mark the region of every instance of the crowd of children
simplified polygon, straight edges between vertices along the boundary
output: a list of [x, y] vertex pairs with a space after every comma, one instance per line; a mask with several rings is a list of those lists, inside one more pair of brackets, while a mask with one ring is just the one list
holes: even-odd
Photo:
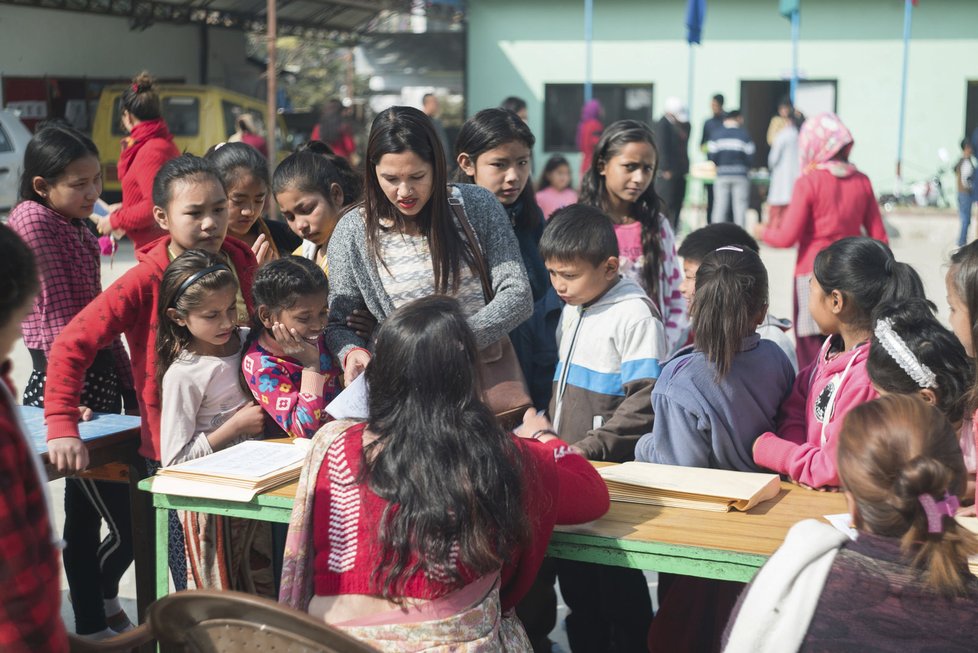
[[[788, 322], [769, 315], [768, 274], [754, 240], [737, 224], [714, 224], [689, 234], [679, 246], [653, 185], [659, 158], [653, 133], [643, 122], [618, 120], [597, 134], [577, 198], [566, 159], [550, 159], [535, 193], [530, 174], [534, 136], [524, 121], [504, 108], [481, 110], [465, 123], [454, 146], [458, 183], [449, 183], [444, 150], [430, 118], [416, 108], [392, 107], [375, 117], [361, 176], [323, 143], [313, 142], [285, 159], [270, 178], [265, 158], [247, 143], [217, 144], [202, 158], [187, 154], [163, 162], [152, 182], [152, 218], [162, 235], [138, 247], [135, 266], [102, 291], [98, 242], [86, 224], [102, 188], [98, 153], [90, 139], [59, 123], [41, 126], [27, 150], [20, 201], [0, 235], [0, 358], [5, 359], [22, 331], [34, 365], [22, 403], [45, 408], [50, 464], [65, 474], [64, 563], [79, 636], [102, 640], [132, 627], [118, 600], [119, 579], [133, 558], [126, 487], [74, 476], [90, 462], [77, 425], [95, 412], [138, 412], [146, 474], [258, 437], [312, 438], [285, 547], [256, 522], [190, 513], [170, 513], [170, 567], [176, 588], [245, 589], [280, 599], [385, 650], [550, 651], [558, 582], [567, 607], [567, 638], [574, 653], [682, 650], [852, 650], [886, 641], [903, 650], [969, 650], [976, 634], [968, 615], [978, 606], [978, 581], [966, 572], [978, 540], [948, 517], [974, 500], [976, 460], [972, 415], [978, 407], [978, 242], [955, 251], [946, 276], [951, 331], [941, 326], [915, 269], [893, 258], [876, 214], [854, 218], [869, 234], [807, 240], [796, 294], [823, 340], [810, 362], [796, 357]], [[852, 543], [826, 525], [801, 522], [749, 586], [662, 575], [656, 617], [642, 571], [544, 557], [553, 526], [594, 520], [608, 509], [608, 493], [590, 462], [631, 461], [742, 471], [772, 470], [809, 489], [844, 490], [860, 537]], [[14, 651], [66, 651], [68, 639], [58, 614], [57, 553], [41, 469], [27, 444], [7, 382], [0, 398], [0, 649]], [[485, 370], [505, 357], [509, 343], [528, 387], [523, 424], [510, 434], [496, 421]], [[807, 136], [814, 183], [863, 184], [839, 152]], [[362, 374], [370, 391], [364, 421], [332, 420], [326, 405]], [[271, 194], [285, 223], [263, 217]], [[872, 598], [852, 611], [850, 598], [861, 591]]]

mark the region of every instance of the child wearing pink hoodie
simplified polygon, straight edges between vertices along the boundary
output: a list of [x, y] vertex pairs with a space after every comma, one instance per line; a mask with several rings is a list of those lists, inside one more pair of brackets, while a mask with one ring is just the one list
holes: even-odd
[[814, 489], [839, 486], [836, 458], [837, 438], [845, 415], [853, 407], [877, 397], [866, 368], [874, 309], [883, 301], [900, 301], [912, 297], [924, 297], [923, 285], [915, 270], [907, 264], [897, 262], [886, 244], [867, 237], [850, 237], [837, 241], [818, 254], [815, 260], [809, 298], [809, 309], [821, 332], [828, 336], [816, 360], [798, 374], [791, 392], [781, 407], [777, 433], [765, 432], [755, 442], [753, 448], [754, 460], [760, 466], [788, 476], [794, 481]]

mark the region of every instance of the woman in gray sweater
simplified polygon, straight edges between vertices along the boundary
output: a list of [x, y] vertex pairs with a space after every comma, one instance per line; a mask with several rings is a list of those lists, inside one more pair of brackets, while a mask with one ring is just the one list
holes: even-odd
[[[326, 332], [327, 344], [342, 365], [347, 384], [360, 374], [370, 360], [368, 345], [346, 322], [354, 309], [367, 309], [381, 322], [400, 305], [433, 294], [448, 294], [459, 300], [481, 349], [499, 340], [532, 314], [532, 297], [519, 246], [503, 207], [489, 191], [474, 185], [448, 185], [444, 154], [429, 117], [411, 107], [392, 107], [375, 117], [367, 144], [363, 203], [342, 218], [329, 242], [330, 319]], [[478, 240], [489, 270], [494, 298], [486, 304], [464, 232], [450, 204], [460, 204]]]

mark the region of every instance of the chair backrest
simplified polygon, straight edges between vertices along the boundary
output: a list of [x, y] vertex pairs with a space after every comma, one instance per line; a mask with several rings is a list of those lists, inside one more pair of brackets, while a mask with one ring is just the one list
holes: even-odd
[[316, 619], [270, 600], [242, 593], [229, 591], [199, 590], [175, 593], [159, 600], [150, 606], [148, 617], [160, 645], [176, 647], [189, 653], [241, 652], [288, 653], [376, 653], [376, 649]]

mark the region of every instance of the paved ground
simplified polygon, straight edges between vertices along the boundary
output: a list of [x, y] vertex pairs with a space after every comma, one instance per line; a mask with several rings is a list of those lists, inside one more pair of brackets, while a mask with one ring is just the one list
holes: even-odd
[[[914, 212], [886, 216], [887, 225], [891, 232], [892, 247], [897, 258], [914, 266], [922, 276], [928, 295], [938, 306], [941, 319], [947, 322], [947, 307], [943, 280], [949, 255], [953, 248], [959, 223], [953, 213]], [[777, 250], [763, 247], [762, 256], [769, 270], [771, 293], [771, 313], [790, 318], [792, 274], [795, 257], [794, 250]], [[109, 284], [135, 263], [132, 249], [126, 240], [112, 263], [105, 259], [102, 270], [103, 284]], [[23, 389], [32, 367], [26, 350], [21, 343], [15, 350], [13, 356], [14, 366], [13, 379], [17, 387]], [[135, 588], [133, 572], [131, 568], [123, 579], [121, 592], [125, 606], [130, 615], [135, 615]], [[63, 481], [49, 483], [56, 510], [56, 527], [59, 531], [63, 523]], [[69, 629], [74, 626], [71, 609], [65, 591], [62, 612]], [[684, 214], [684, 219], [696, 225], [702, 222], [702, 212], [690, 211]], [[566, 649], [566, 639], [559, 625], [552, 636], [555, 641]], [[650, 587], [654, 593], [655, 574], [649, 574]], [[681, 233], [688, 231], [689, 226], [684, 224]], [[561, 605], [561, 621], [566, 612]], [[66, 586], [62, 575], [62, 587]]]

